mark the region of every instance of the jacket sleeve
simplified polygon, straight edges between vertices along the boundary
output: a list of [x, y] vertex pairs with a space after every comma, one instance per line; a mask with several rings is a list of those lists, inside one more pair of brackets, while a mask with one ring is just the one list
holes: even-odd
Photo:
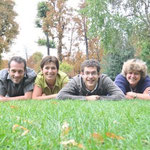
[[0, 80], [0, 95], [5, 96], [7, 93], [6, 89], [2, 80]]
[[74, 79], [71, 79], [59, 92], [57, 96], [57, 99], [65, 100], [66, 99], [72, 99], [85, 100], [85, 96], [83, 96], [79, 95], [79, 90], [80, 90], [77, 84]]
[[128, 86], [126, 81], [125, 77], [124, 77], [120, 74], [116, 76], [115, 81], [114, 81], [117, 86], [121, 89], [124, 94], [126, 94], [127, 91], [126, 88]]
[[116, 84], [107, 76], [103, 79], [102, 87], [103, 86], [106, 91], [107, 91], [108, 95], [106, 96], [101, 95], [100, 98], [100, 100], [106, 100], [104, 99], [113, 100], [120, 100], [126, 97], [125, 96], [124, 94]]

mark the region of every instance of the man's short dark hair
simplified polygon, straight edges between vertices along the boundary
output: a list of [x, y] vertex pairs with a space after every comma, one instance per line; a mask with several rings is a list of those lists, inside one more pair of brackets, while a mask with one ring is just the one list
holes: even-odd
[[24, 65], [24, 70], [26, 70], [26, 60], [23, 58], [19, 56], [15, 56], [11, 58], [8, 63], [8, 68], [10, 68], [10, 65], [12, 61], [14, 61], [20, 64], [23, 63]]
[[58, 59], [54, 56], [47, 56], [43, 58], [40, 64], [41, 69], [43, 69], [43, 68], [45, 64], [53, 62], [56, 66], [58, 71], [59, 69], [59, 63]]
[[81, 71], [84, 72], [84, 68], [87, 67], [96, 67], [97, 69], [98, 74], [100, 71], [100, 65], [99, 61], [98, 61], [94, 59], [88, 59], [90, 60], [85, 60], [81, 65]]

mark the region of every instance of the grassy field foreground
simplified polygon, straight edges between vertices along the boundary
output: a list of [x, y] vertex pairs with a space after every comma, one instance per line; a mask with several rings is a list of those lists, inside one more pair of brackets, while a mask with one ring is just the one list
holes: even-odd
[[150, 150], [150, 101], [135, 100], [125, 101], [96, 101], [92, 102], [84, 101], [58, 101], [54, 100], [44, 101], [38, 101], [30, 100], [28, 101], [17, 101], [0, 103], [0, 149], [21, 150], [60, 150], [66, 149], [75, 150], [82, 149], [89, 150], [110, 149], [122, 150], [126, 149], [131, 150]]

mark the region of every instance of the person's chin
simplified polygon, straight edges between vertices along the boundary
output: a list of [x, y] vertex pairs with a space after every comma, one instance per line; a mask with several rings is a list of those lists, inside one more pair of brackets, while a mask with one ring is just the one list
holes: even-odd
[[130, 85], [135, 85], [137, 83], [135, 82], [130, 82], [129, 81]]
[[89, 89], [93, 89], [93, 87], [96, 87], [92, 84], [91, 86], [91, 84], [86, 87]]
[[19, 81], [14, 80], [12, 81], [16, 84], [19, 84], [20, 83], [20, 79]]
[[54, 77], [48, 77], [47, 80], [54, 80], [56, 78]]

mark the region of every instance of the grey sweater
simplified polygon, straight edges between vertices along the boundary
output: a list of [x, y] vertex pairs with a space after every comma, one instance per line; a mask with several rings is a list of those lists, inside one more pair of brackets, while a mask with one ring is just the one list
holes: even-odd
[[57, 96], [57, 99], [63, 99], [61, 100], [68, 99], [75, 99], [86, 100], [86, 96], [94, 95], [98, 95], [100, 96], [100, 100], [107, 100], [105, 99], [112, 100], [119, 100], [125, 97], [123, 93], [119, 88], [107, 75], [101, 74], [99, 79], [98, 81], [98, 85], [96, 89], [91, 92], [87, 90], [83, 82], [81, 75], [78, 75], [72, 78], [65, 87], [61, 89]]

